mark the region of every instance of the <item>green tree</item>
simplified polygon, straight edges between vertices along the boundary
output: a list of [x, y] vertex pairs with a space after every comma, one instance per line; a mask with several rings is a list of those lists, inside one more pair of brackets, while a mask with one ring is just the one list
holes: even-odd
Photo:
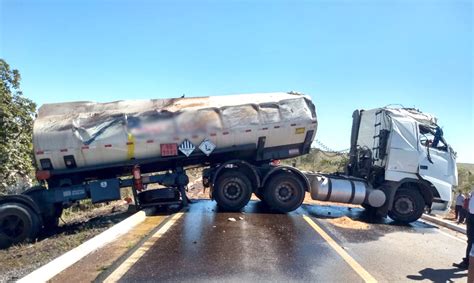
[[0, 59], [0, 120], [0, 195], [15, 192], [27, 186], [31, 181], [31, 177], [34, 170], [32, 148], [32, 138], [33, 120], [36, 109], [36, 104], [29, 99], [24, 97], [20, 87], [20, 83], [21, 77], [19, 71], [15, 69], [12, 70], [5, 60]]

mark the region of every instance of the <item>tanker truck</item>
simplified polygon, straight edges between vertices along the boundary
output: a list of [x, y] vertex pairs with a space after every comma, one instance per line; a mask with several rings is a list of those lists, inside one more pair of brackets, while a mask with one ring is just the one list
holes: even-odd
[[[254, 194], [274, 210], [283, 213], [293, 211], [301, 205], [307, 191], [315, 199], [360, 204], [382, 216], [388, 215], [397, 221], [412, 222], [419, 218], [424, 208], [446, 209], [451, 199], [451, 187], [457, 183], [453, 150], [446, 143], [433, 117], [412, 109], [392, 109], [386, 108], [354, 112], [351, 142], [350, 160], [344, 173], [325, 174], [312, 172], [303, 172], [294, 167], [281, 165], [274, 161], [307, 154], [315, 137], [318, 124], [315, 107], [309, 96], [293, 92], [184, 98], [119, 101], [108, 103], [82, 102], [47, 104], [39, 108], [33, 131], [34, 154], [37, 168], [36, 177], [40, 185], [31, 188], [21, 194], [0, 197], [0, 247], [34, 239], [42, 229], [54, 229], [64, 209], [83, 199], [90, 199], [94, 204], [121, 199], [120, 188], [131, 187], [137, 207], [172, 205], [187, 205], [186, 188], [189, 180], [185, 169], [192, 167], [203, 167], [202, 178], [204, 187], [209, 187], [210, 196], [222, 210], [237, 211], [243, 208]], [[159, 188], [151, 189], [151, 184], [159, 184]]]

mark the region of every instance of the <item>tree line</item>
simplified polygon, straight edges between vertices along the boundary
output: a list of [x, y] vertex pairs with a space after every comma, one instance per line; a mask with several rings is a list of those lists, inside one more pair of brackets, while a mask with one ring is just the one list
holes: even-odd
[[0, 73], [1, 77], [0, 84], [0, 186], [0, 195], [11, 193], [18, 193], [31, 185], [34, 173], [32, 137], [34, 116], [36, 112], [36, 104], [31, 100], [25, 97], [20, 88], [21, 75], [18, 70], [12, 69], [5, 60], [0, 59]]

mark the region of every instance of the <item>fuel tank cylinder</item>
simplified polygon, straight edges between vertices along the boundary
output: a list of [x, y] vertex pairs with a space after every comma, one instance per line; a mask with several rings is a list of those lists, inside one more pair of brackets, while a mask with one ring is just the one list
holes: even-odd
[[386, 197], [384, 192], [380, 190], [370, 188], [368, 184], [364, 181], [359, 179], [345, 178], [334, 178], [316, 174], [306, 174], [311, 183], [311, 195], [312, 199], [324, 201], [338, 202], [342, 203], [361, 204], [365, 203], [373, 207], [380, 207], [385, 203]]

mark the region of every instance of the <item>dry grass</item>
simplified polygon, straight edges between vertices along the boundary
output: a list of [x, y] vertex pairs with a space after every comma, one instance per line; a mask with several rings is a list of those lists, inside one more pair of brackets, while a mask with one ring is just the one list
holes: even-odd
[[47, 231], [40, 236], [36, 243], [16, 245], [4, 250], [0, 250], [0, 282], [7, 282], [16, 280], [22, 277], [64, 253], [76, 247], [112, 226], [130, 215], [127, 211], [127, 207], [120, 201], [105, 205], [95, 205], [94, 209], [82, 210], [73, 211], [79, 208], [72, 208], [62, 216], [66, 223], [61, 223], [57, 230], [53, 231]]

